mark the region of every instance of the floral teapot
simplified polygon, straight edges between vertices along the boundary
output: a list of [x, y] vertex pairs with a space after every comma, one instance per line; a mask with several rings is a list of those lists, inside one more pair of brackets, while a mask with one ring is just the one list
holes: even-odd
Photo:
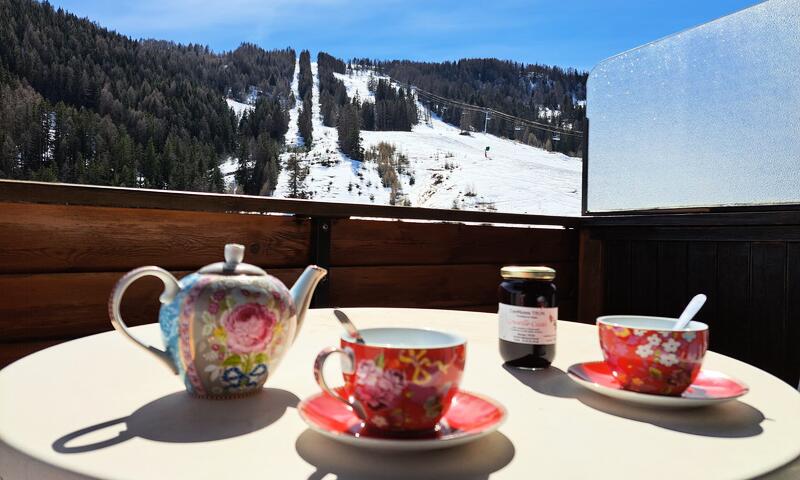
[[[166, 270], [153, 266], [140, 267], [124, 275], [115, 286], [109, 299], [109, 315], [114, 328], [163, 361], [176, 374], [180, 375], [188, 391], [197, 397], [220, 398], [238, 396], [259, 391], [296, 338], [318, 282], [328, 273], [319, 266], [308, 266], [290, 290], [279, 280], [258, 267], [243, 262], [245, 246], [227, 243], [224, 253], [225, 261], [208, 265], [178, 281]], [[145, 343], [130, 332], [120, 315], [120, 303], [125, 291], [131, 283], [149, 274], [158, 278], [166, 285], [160, 297], [161, 304], [159, 320], [166, 351]]]

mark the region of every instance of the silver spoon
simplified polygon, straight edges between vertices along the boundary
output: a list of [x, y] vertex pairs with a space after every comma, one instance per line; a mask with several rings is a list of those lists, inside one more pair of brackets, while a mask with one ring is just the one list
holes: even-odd
[[699, 311], [707, 300], [706, 294], [699, 294], [692, 298], [692, 299], [681, 314], [674, 326], [675, 330], [682, 330], [686, 328], [689, 323]]
[[338, 320], [343, 325], [349, 336], [353, 338], [357, 343], [361, 344], [365, 344], [365, 341], [361, 335], [358, 330], [349, 318], [344, 312], [338, 309], [334, 309], [334, 313]]

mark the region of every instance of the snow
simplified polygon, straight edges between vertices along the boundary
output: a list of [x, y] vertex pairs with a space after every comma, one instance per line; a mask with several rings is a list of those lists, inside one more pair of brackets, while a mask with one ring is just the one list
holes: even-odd
[[252, 105], [245, 103], [239, 102], [230, 98], [225, 98], [226, 101], [230, 109], [233, 110], [237, 118], [241, 118], [246, 111], [252, 111], [255, 107]]
[[[455, 204], [464, 209], [497, 210], [507, 212], [561, 215], [580, 215], [581, 162], [562, 154], [552, 153], [488, 134], [474, 133], [469, 136], [459, 136], [459, 129], [433, 118], [430, 125], [423, 124], [415, 126], [412, 132], [362, 132], [366, 146], [383, 141], [394, 143], [408, 156], [415, 174], [415, 184], [411, 186], [409, 177], [401, 176], [402, 190], [408, 193], [413, 206], [440, 208], [452, 208]], [[490, 148], [487, 159], [484, 155], [486, 145]], [[444, 169], [446, 163], [454, 165], [453, 169]]]
[[303, 140], [299, 133], [298, 122], [299, 114], [299, 110], [302, 104], [301, 100], [299, 97], [299, 56], [295, 64], [293, 78], [290, 87], [296, 102], [289, 112], [289, 121], [287, 135], [286, 133], [287, 146], [303, 146]]
[[338, 79], [342, 81], [347, 89], [349, 98], [353, 98], [357, 94], [361, 101], [367, 99], [374, 102], [374, 95], [368, 90], [368, 82], [370, 78], [374, 77], [375, 81], [379, 79], [388, 80], [388, 77], [377, 75], [368, 70], [354, 70], [348, 75], [334, 72], [334, 76]]
[[228, 156], [224, 162], [220, 164], [219, 168], [225, 183], [225, 191], [230, 192], [234, 192], [236, 187], [235, 174], [239, 166], [237, 157]]
[[[399, 175], [402, 195], [413, 206], [450, 209], [456, 206], [461, 209], [556, 215], [580, 215], [581, 162], [577, 159], [488, 134], [472, 132], [470, 136], [462, 136], [459, 129], [447, 124], [433, 115], [428, 123], [420, 122], [411, 132], [361, 131], [364, 149], [382, 142], [394, 144], [409, 160], [408, 172]], [[323, 126], [320, 114], [317, 65], [312, 63], [313, 87], [313, 144], [309, 153], [300, 153], [302, 163], [310, 168], [304, 186], [313, 199], [335, 202], [389, 204], [390, 189], [382, 186], [376, 163], [354, 161], [338, 150], [336, 129]], [[334, 74], [345, 83], [351, 97], [357, 94], [363, 100], [371, 98], [367, 86], [371, 71], [357, 70], [346, 75]], [[284, 164], [292, 153], [282, 154], [283, 166], [274, 197], [288, 197], [290, 193], [288, 186], [289, 174]], [[292, 135], [287, 135], [289, 145], [294, 145]], [[424, 108], [419, 104], [421, 116]], [[486, 146], [490, 149], [485, 157]]]
[[559, 117], [561, 115], [561, 111], [556, 109], [551, 109], [547, 107], [539, 108], [538, 113], [538, 117], [541, 119], [548, 119], [548, 120]]

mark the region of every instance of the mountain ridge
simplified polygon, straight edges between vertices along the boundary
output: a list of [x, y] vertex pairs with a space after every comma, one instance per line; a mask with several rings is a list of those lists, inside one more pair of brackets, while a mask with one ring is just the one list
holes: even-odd
[[[311, 120], [311, 94], [299, 99], [296, 84], [297, 52], [290, 48], [267, 50], [246, 42], [233, 51], [214, 53], [207, 46], [152, 39], [134, 39], [67, 12], [32, 0], [0, 0], [0, 17], [10, 20], [0, 25], [0, 178], [30, 179], [106, 185], [220, 192], [229, 190], [233, 176], [239, 192], [258, 195], [280, 194], [279, 179], [289, 168], [301, 173], [289, 153], [301, 154], [317, 140]], [[492, 108], [524, 102], [514, 96], [537, 93], [508, 88], [497, 65], [529, 75], [542, 75], [547, 89], [559, 84], [557, 78], [547, 79], [548, 68], [571, 75], [572, 70], [554, 67], [530, 66], [494, 59], [466, 60], [427, 65], [423, 78], [409, 74], [411, 66], [421, 70], [420, 62], [402, 61], [381, 62], [365, 61], [357, 67], [373, 69], [387, 83], [377, 85], [378, 94], [368, 102], [349, 92], [339, 76], [355, 69], [356, 60], [345, 62], [322, 52], [315, 92], [322, 125], [336, 128], [326, 133], [337, 136], [324, 163], [335, 162], [339, 155], [359, 162], [364, 155], [379, 155], [375, 138], [394, 135], [393, 131], [412, 132], [419, 121], [430, 121], [430, 115], [468, 131], [479, 131], [475, 126], [460, 125], [438, 106], [414, 98], [410, 88], [388, 88], [392, 80], [420, 80], [430, 88]], [[488, 133], [552, 150], [561, 150], [561, 144], [548, 144], [545, 137], [515, 135], [512, 130], [489, 123]], [[449, 70], [474, 63], [490, 65], [462, 89], [441, 88], [456, 81]], [[580, 87], [570, 84], [566, 89], [579, 108]], [[561, 113], [545, 120], [557, 125], [567, 117]], [[532, 106], [515, 113], [536, 117]], [[540, 105], [558, 107], [549, 96]], [[394, 193], [390, 196], [397, 202], [411, 201]], [[381, 177], [388, 172], [384, 157]], [[306, 73], [303, 92], [310, 88]], [[311, 141], [302, 142], [303, 132]], [[573, 147], [568, 153], [579, 154]]]

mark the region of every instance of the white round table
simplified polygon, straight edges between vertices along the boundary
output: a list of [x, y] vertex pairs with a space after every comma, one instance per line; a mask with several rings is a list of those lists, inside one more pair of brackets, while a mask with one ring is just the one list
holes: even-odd
[[[57, 345], [22, 359], [0, 371], [0, 477], [4, 480], [66, 478], [153, 479], [300, 478], [496, 478], [625, 479], [720, 479], [750, 478], [770, 472], [769, 478], [800, 478], [800, 464], [794, 460], [800, 453], [800, 395], [793, 388], [761, 370], [725, 356], [709, 353], [705, 365], [748, 383], [752, 391], [739, 400], [707, 408], [678, 411], [645, 409], [603, 397], [578, 386], [564, 373], [570, 364], [602, 358], [593, 326], [560, 321], [557, 356], [552, 368], [536, 372], [505, 370], [498, 353], [496, 315], [467, 312], [401, 309], [347, 309], [355, 324], [363, 328], [377, 326], [421, 326], [458, 332], [468, 338], [467, 364], [462, 388], [494, 397], [508, 408], [508, 419], [499, 431], [467, 445], [436, 451], [382, 454], [337, 443], [307, 429], [295, 410], [298, 401], [319, 391], [312, 377], [312, 362], [319, 349], [337, 344], [341, 329], [330, 310], [310, 310], [299, 338], [262, 393], [244, 399], [220, 401], [198, 400], [185, 393], [182, 384], [165, 367], [113, 331]], [[156, 324], [136, 328], [137, 334], [158, 343], [160, 333]]]

